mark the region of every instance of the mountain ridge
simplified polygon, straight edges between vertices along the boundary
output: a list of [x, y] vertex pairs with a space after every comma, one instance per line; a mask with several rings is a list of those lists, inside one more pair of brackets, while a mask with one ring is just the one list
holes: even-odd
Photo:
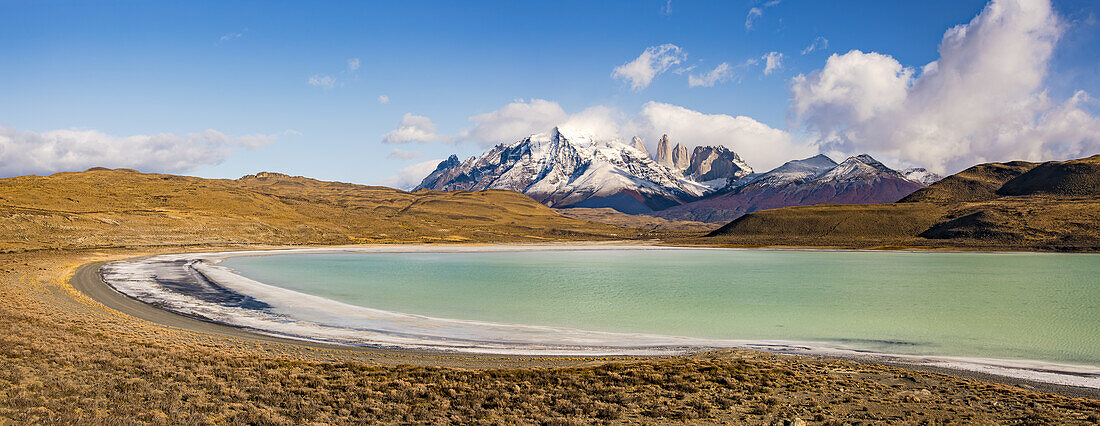
[[[696, 150], [699, 154], [694, 167], [682, 157], [676, 157], [685, 169], [672, 169], [661, 165], [638, 146], [640, 139], [627, 144], [617, 139], [601, 140], [570, 129], [554, 128], [551, 132], [533, 135], [510, 144], [498, 144], [479, 157], [471, 157], [460, 163], [455, 155], [442, 162], [415, 189], [456, 190], [507, 189], [523, 193], [548, 206], [558, 208], [574, 206], [595, 208], [608, 207], [628, 213], [641, 213], [672, 207], [701, 197], [715, 189], [688, 177], [692, 173], [721, 181], [724, 186], [729, 178], [748, 174], [751, 170], [735, 153], [724, 148]], [[662, 149], [669, 150], [667, 134]]]
[[[627, 144], [618, 139], [597, 139], [574, 129], [554, 128], [551, 132], [533, 135], [512, 143], [496, 145], [480, 156], [461, 161], [454, 155], [443, 161], [418, 185], [417, 189], [455, 190], [507, 189], [523, 193], [552, 208], [611, 208], [627, 214], [646, 214], [673, 220], [716, 222], [726, 221], [745, 213], [761, 209], [826, 202], [863, 203], [894, 201], [922, 187], [937, 176], [922, 169], [907, 170], [905, 174], [889, 168], [866, 154], [855, 156], [839, 164], [823, 155], [792, 161], [766, 173], [757, 173], [735, 152], [723, 146], [696, 146], [689, 156], [687, 147], [678, 142], [674, 144], [668, 134], [662, 135], [651, 158], [641, 139], [636, 136]], [[811, 178], [820, 180], [809, 186], [779, 190], [774, 187], [807, 184]], [[745, 194], [738, 200], [730, 193]], [[761, 193], [748, 194], [749, 188]]]
[[851, 157], [838, 164], [827, 156], [821, 154], [801, 160], [793, 160], [765, 173], [746, 176], [713, 195], [651, 214], [670, 220], [713, 222], [730, 221], [747, 213], [775, 208], [826, 203], [859, 204], [893, 202], [925, 186], [923, 183], [909, 179], [900, 172], [889, 168], [869, 155], [863, 154]]

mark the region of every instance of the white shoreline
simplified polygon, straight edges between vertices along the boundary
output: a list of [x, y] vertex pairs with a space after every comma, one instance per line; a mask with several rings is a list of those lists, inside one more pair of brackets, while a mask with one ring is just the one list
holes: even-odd
[[[680, 247], [643, 245], [568, 245], [362, 246], [174, 254], [111, 263], [104, 270], [122, 265], [136, 266], [158, 260], [198, 261], [191, 266], [211, 281], [244, 295], [262, 295], [266, 301], [275, 303], [281, 317], [246, 316], [209, 306], [154, 290], [147, 281], [113, 278], [114, 282], [107, 280], [110, 270], [103, 273], [108, 285], [133, 298], [175, 312], [260, 333], [309, 341], [358, 346], [370, 346], [472, 353], [545, 356], [670, 355], [731, 348], [760, 350], [779, 354], [821, 356], [903, 363], [977, 372], [1053, 384], [1100, 389], [1100, 367], [1052, 363], [1041, 361], [876, 353], [842, 348], [823, 342], [807, 342], [776, 340], [719, 340], [657, 335], [598, 332], [566, 328], [436, 318], [361, 307], [268, 285], [239, 275], [217, 264], [228, 257], [326, 253], [449, 253], [540, 251], [614, 250], [757, 250], [748, 248]], [[330, 324], [353, 317], [371, 325], [369, 330], [356, 327], [344, 328]], [[286, 322], [286, 318], [308, 319], [304, 321]], [[326, 309], [300, 308], [303, 304]]]

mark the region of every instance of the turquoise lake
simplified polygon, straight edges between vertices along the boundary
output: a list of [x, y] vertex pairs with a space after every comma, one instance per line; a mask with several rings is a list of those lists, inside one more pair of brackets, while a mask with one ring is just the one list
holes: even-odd
[[715, 339], [784, 340], [833, 343], [837, 346], [888, 353], [1022, 359], [1100, 366], [1100, 254], [946, 253], [686, 249], [531, 251], [459, 253], [373, 253], [295, 254], [229, 258], [221, 263], [245, 276], [272, 285], [359, 306], [434, 317], [534, 325], [560, 326], [594, 331], [633, 332]]

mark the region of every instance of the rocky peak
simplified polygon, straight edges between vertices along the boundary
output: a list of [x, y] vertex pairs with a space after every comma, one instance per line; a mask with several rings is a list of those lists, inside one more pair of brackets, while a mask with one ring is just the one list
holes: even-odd
[[673, 168], [677, 170], [684, 170], [690, 167], [691, 159], [687, 147], [677, 143], [672, 151], [672, 160]]
[[240, 181], [247, 181], [251, 180], [268, 181], [273, 181], [290, 180], [295, 178], [293, 177], [282, 173], [262, 171], [252, 175], [247, 175], [242, 177], [237, 180]]
[[702, 146], [696, 147], [691, 156], [689, 165], [685, 168], [684, 175], [698, 182], [706, 182], [718, 179], [735, 180], [752, 173], [752, 169], [734, 152], [723, 146]]
[[444, 178], [451, 179], [450, 172], [457, 170], [462, 163], [456, 155], [453, 154], [445, 160], [439, 163], [434, 171], [424, 178], [421, 183], [417, 188], [429, 188], [431, 187]]
[[655, 159], [658, 164], [670, 168], [674, 167], [672, 156], [672, 149], [667, 133], [660, 138], [657, 147], [656, 157]]
[[634, 136], [632, 140], [632, 146], [640, 151], [648, 157], [649, 154], [645, 146], [642, 141], [638, 136]]
[[660, 138], [657, 148], [656, 162], [661, 165], [673, 170], [686, 170], [690, 165], [691, 159], [687, 147], [678, 143], [672, 146], [667, 133]]

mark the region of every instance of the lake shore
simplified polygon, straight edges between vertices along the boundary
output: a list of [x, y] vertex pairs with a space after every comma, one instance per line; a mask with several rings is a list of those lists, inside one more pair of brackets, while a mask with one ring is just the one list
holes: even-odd
[[[134, 316], [166, 325], [245, 338], [273, 339], [286, 343], [328, 348], [395, 351], [448, 357], [457, 356], [448, 366], [468, 367], [460, 361], [465, 355], [480, 358], [504, 357], [534, 360], [543, 365], [552, 360], [609, 355], [616, 358], [631, 359], [637, 356], [647, 357], [670, 352], [680, 352], [685, 355], [703, 353], [708, 350], [657, 347], [647, 350], [633, 342], [630, 347], [616, 348], [587, 347], [570, 349], [578, 353], [554, 356], [546, 354], [560, 351], [552, 346], [523, 348], [527, 346], [497, 348], [491, 341], [486, 341], [487, 346], [465, 348], [446, 345], [436, 349], [416, 349], [408, 347], [381, 348], [376, 344], [366, 346], [306, 338], [294, 333], [244, 327], [218, 321], [193, 318], [165, 308], [157, 308], [121, 293], [106, 283], [97, 263], [80, 266], [70, 283], [73, 287], [106, 305]], [[855, 349], [844, 349], [812, 342], [758, 341], [711, 341], [657, 336], [639, 335], [631, 339], [670, 340], [676, 343], [763, 351], [777, 354], [854, 360], [864, 362], [889, 363], [910, 368], [917, 367], [932, 371], [1022, 385], [1068, 395], [1100, 398], [1100, 368], [1066, 365], [1035, 361], [891, 354]], [[297, 248], [265, 251], [240, 251], [201, 253], [202, 258], [213, 264], [232, 257], [260, 257], [295, 254], [374, 253], [475, 253], [543, 251], [627, 250], [669, 249], [665, 246], [597, 244], [505, 245], [412, 245]], [[630, 335], [586, 336], [585, 341], [609, 339], [618, 342]], [[439, 322], [428, 328], [448, 327], [450, 321], [414, 316], [423, 320]], [[226, 283], [206, 272], [197, 272], [226, 289]], [[393, 346], [418, 345], [416, 339], [402, 344], [398, 339]], [[580, 330], [563, 329], [558, 333], [593, 333]], [[525, 333], [544, 333], [548, 332], [537, 327]], [[486, 327], [504, 326], [485, 322]], [[286, 291], [271, 287], [269, 291]], [[309, 299], [316, 296], [298, 295]], [[234, 280], [241, 277], [229, 274]]]
[[[800, 418], [805, 420], [856, 419], [874, 420], [963, 419], [986, 421], [1033, 418], [1070, 423], [1100, 420], [1100, 401], [1089, 395], [1022, 381], [1007, 381], [974, 373], [953, 371], [925, 372], [920, 367], [814, 357], [796, 357], [736, 350], [677, 357], [537, 357], [454, 355], [435, 352], [341, 347], [280, 339], [182, 317], [162, 321], [144, 316], [173, 315], [126, 298], [107, 303], [137, 304], [119, 309], [70, 285], [70, 279], [87, 273], [89, 263], [169, 252], [277, 247], [224, 247], [42, 251], [0, 255], [3, 283], [0, 287], [0, 325], [5, 341], [0, 350], [0, 382], [6, 390], [0, 406], [0, 421], [90, 421], [129, 416], [139, 420], [174, 419], [309, 419], [334, 422], [351, 418], [399, 421], [433, 418], [435, 410], [401, 417], [391, 410], [412, 410], [417, 398], [385, 383], [396, 383], [431, 400], [441, 391], [451, 408], [444, 413], [487, 404], [498, 420], [533, 421], [562, 418], [643, 422], [700, 419], [763, 422]], [[499, 388], [530, 405], [518, 412], [490, 403]], [[280, 405], [294, 392], [314, 396], [296, 406]], [[553, 395], [572, 401], [569, 407], [549, 403]], [[265, 382], [283, 383], [276, 391]], [[386, 377], [379, 382], [365, 377]]]

